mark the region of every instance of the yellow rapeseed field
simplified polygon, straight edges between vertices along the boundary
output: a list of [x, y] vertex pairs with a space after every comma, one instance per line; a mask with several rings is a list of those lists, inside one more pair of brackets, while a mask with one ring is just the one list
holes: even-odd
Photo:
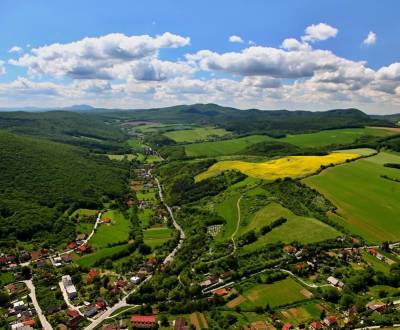
[[345, 153], [336, 152], [323, 156], [290, 156], [261, 163], [254, 163], [242, 161], [221, 161], [213, 165], [206, 171], [196, 176], [194, 180], [200, 181], [210, 177], [215, 176], [226, 170], [237, 170], [245, 174], [250, 177], [258, 178], [268, 180], [275, 180], [275, 179], [288, 177], [295, 178], [303, 177], [317, 172], [321, 166], [328, 166], [332, 164], [338, 164], [343, 163], [347, 160], [351, 160], [360, 157], [360, 155], [355, 153]]

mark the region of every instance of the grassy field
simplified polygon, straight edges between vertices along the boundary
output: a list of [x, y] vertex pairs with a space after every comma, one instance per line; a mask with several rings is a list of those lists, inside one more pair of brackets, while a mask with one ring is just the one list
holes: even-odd
[[115, 160], [120, 161], [124, 160], [131, 161], [135, 159], [137, 159], [137, 155], [135, 154], [116, 155], [114, 155], [108, 154], [107, 157], [111, 160]]
[[319, 147], [334, 144], [346, 144], [351, 143], [360, 137], [365, 135], [376, 136], [386, 136], [391, 135], [394, 133], [387, 130], [372, 128], [354, 128], [331, 130], [327, 130], [319, 132], [304, 134], [290, 135], [278, 140], [285, 142], [293, 144], [300, 147]]
[[15, 280], [14, 274], [11, 272], [0, 272], [0, 282], [3, 286], [8, 284], [14, 282]]
[[322, 307], [313, 303], [308, 302], [302, 305], [283, 310], [279, 313], [282, 315], [286, 322], [290, 322], [296, 326], [300, 324], [307, 323], [320, 318]]
[[138, 217], [140, 221], [142, 227], [148, 227], [150, 222], [150, 220], [154, 215], [154, 211], [150, 209], [143, 209], [138, 211]]
[[105, 212], [102, 216], [103, 219], [107, 217], [112, 219], [112, 224], [102, 224], [98, 227], [96, 232], [90, 241], [90, 244], [94, 250], [106, 247], [109, 244], [120, 242], [129, 239], [130, 221], [124, 217], [120, 211], [114, 210]]
[[216, 237], [216, 239], [221, 241], [225, 240], [230, 239], [236, 228], [238, 219], [237, 206], [237, 202], [240, 196], [240, 193], [234, 193], [226, 198], [220, 203], [216, 206], [216, 210], [219, 215], [223, 217], [226, 221], [226, 223], [223, 228], [224, 228]]
[[338, 212], [343, 218], [331, 217], [353, 232], [361, 236], [370, 242], [381, 242], [387, 240], [400, 241], [400, 219], [398, 215], [400, 211], [400, 183], [381, 178], [383, 174], [400, 179], [400, 170], [384, 167], [383, 163], [400, 163], [400, 155], [383, 152], [375, 156], [358, 160], [351, 163], [327, 169], [319, 174], [305, 179], [303, 181], [323, 194], [338, 207]]
[[76, 263], [82, 266], [91, 267], [95, 264], [95, 262], [99, 260], [110, 256], [116, 253], [124, 250], [127, 249], [128, 245], [126, 244], [107, 248], [103, 248], [95, 252], [95, 253], [84, 256], [76, 260]]
[[127, 142], [130, 147], [137, 151], [138, 151], [142, 150], [144, 145], [142, 143], [139, 139], [135, 138], [130, 138]]
[[340, 232], [326, 224], [313, 218], [298, 216], [293, 213], [279, 204], [274, 202], [269, 204], [254, 214], [248, 225], [244, 227], [240, 227], [239, 235], [251, 230], [258, 230], [262, 227], [281, 217], [287, 218], [287, 222], [280, 226], [275, 228], [270, 232], [265, 235], [259, 237], [257, 241], [243, 247], [244, 251], [250, 251], [261, 247], [267, 244], [274, 243], [281, 241], [285, 243], [289, 243], [295, 241], [305, 244], [312, 243], [334, 238], [340, 236]]
[[242, 295], [244, 297], [244, 301], [239, 305], [243, 310], [252, 309], [256, 306], [260, 306], [264, 307], [268, 304], [272, 307], [280, 306], [301, 301], [306, 299], [305, 295], [302, 294], [303, 287], [292, 278], [288, 278], [283, 280], [275, 282], [271, 284], [258, 284], [244, 291]]
[[303, 177], [317, 172], [321, 166], [328, 166], [331, 164], [338, 164], [343, 163], [347, 160], [358, 158], [360, 155], [353, 153], [342, 153], [337, 152], [322, 156], [290, 156], [261, 163], [254, 163], [242, 161], [221, 161], [214, 164], [206, 171], [200, 174], [195, 177], [196, 181], [200, 181], [207, 178], [215, 176], [227, 170], [237, 170], [251, 177], [267, 180], [274, 180], [280, 178], [290, 177], [295, 178]]
[[230, 155], [239, 153], [244, 150], [249, 146], [253, 144], [265, 141], [275, 140], [271, 137], [260, 135], [252, 135], [249, 136], [220, 141], [210, 142], [195, 143], [186, 145], [185, 149], [187, 156], [195, 157], [202, 156], [207, 156], [212, 157], [217, 156]]
[[190, 142], [205, 141], [215, 137], [220, 137], [225, 136], [231, 134], [224, 129], [211, 127], [198, 127], [200, 128], [195, 128], [187, 130], [182, 130], [170, 131], [163, 134], [176, 142]]
[[86, 209], [78, 209], [74, 211], [71, 215], [71, 217], [83, 215], [96, 215], [98, 212], [98, 210]]
[[146, 244], [153, 248], [162, 245], [173, 237], [173, 232], [170, 228], [166, 227], [155, 227], [143, 231], [145, 245]]
[[362, 251], [362, 256], [365, 262], [367, 262], [375, 271], [379, 271], [384, 273], [387, 274], [390, 272], [390, 266], [386, 263], [377, 259], [377, 258], [366, 251]]

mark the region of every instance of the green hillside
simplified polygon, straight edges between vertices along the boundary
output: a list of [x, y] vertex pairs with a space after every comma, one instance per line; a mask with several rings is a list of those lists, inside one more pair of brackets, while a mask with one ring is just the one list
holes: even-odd
[[68, 209], [101, 207], [101, 198], [106, 195], [110, 197], [120, 196], [125, 191], [125, 184], [124, 179], [127, 171], [123, 163], [113, 162], [105, 157], [92, 156], [75, 147], [40, 139], [21, 136], [0, 130], [0, 148], [1, 152], [0, 163], [0, 224], [1, 228], [0, 239], [13, 239], [28, 240], [34, 238], [41, 240], [51, 239], [51, 233], [59, 233], [57, 240], [60, 240], [74, 230], [66, 222], [62, 215]]

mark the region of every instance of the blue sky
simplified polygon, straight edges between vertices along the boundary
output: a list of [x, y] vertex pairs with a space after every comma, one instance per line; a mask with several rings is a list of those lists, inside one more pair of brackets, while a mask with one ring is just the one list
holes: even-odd
[[[280, 108], [321, 110], [334, 107], [358, 107], [370, 113], [399, 112], [400, 80], [400, 47], [398, 14], [400, 3], [394, 0], [380, 1], [257, 1], [165, 1], [4, 1], [0, 3], [0, 106], [60, 106], [83, 102], [99, 106], [118, 106], [126, 108], [148, 107], [197, 102], [215, 102], [242, 108], [255, 107], [266, 109]], [[283, 47], [284, 39], [296, 39], [299, 44]], [[122, 59], [115, 51], [126, 50], [130, 54]], [[237, 36], [243, 42], [229, 42], [230, 36]], [[88, 47], [94, 47], [101, 55], [88, 52]], [[151, 51], [137, 54], [144, 47], [151, 47]], [[134, 39], [145, 35], [150, 36], [151, 40]], [[93, 39], [88, 43], [78, 43], [88, 37]], [[310, 36], [306, 31], [309, 26], [314, 26]], [[117, 33], [119, 37], [102, 37]], [[66, 46], [57, 49], [57, 43]], [[369, 42], [365, 41], [370, 32]]]

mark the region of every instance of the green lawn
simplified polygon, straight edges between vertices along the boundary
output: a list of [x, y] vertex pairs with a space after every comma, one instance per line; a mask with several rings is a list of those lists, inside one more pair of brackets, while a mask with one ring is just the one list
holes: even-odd
[[239, 153], [244, 150], [249, 146], [253, 144], [265, 141], [275, 140], [270, 137], [262, 135], [252, 135], [250, 136], [220, 141], [210, 142], [205, 142], [189, 144], [185, 146], [185, 150], [187, 155], [192, 157], [203, 156], [207, 156], [212, 157], [217, 156], [230, 155]]
[[76, 226], [76, 232], [79, 233], [90, 234], [93, 228], [94, 224], [94, 223], [83, 222], [79, 222]]
[[300, 147], [319, 147], [327, 145], [336, 144], [346, 144], [350, 143], [354, 141], [358, 138], [365, 135], [378, 136], [385, 136], [392, 135], [395, 133], [385, 130], [381, 129], [369, 128], [350, 128], [346, 129], [328, 130], [313, 133], [289, 135], [284, 138], [278, 140], [293, 144]]
[[265, 307], [268, 303], [271, 307], [275, 307], [289, 304], [304, 300], [307, 298], [300, 291], [304, 289], [298, 282], [291, 278], [288, 278], [283, 280], [275, 282], [271, 284], [260, 284], [256, 285], [249, 289], [244, 291], [242, 295], [245, 299], [245, 301], [239, 305], [243, 309], [252, 309], [256, 306], [260, 306]]
[[14, 282], [15, 280], [14, 274], [11, 272], [0, 272], [0, 282], [3, 286], [8, 284]]
[[129, 146], [135, 150], [139, 151], [142, 150], [144, 145], [142, 143], [139, 139], [135, 138], [130, 138], [127, 142]]
[[82, 257], [77, 260], [76, 263], [82, 266], [91, 267], [99, 260], [104, 258], [109, 257], [116, 253], [124, 250], [128, 248], [128, 244], [123, 244], [125, 245], [120, 245], [112, 247], [107, 248], [103, 248], [97, 251], [96, 252]]
[[78, 209], [74, 211], [71, 215], [71, 217], [73, 217], [77, 215], [79, 216], [82, 215], [95, 215], [99, 212], [98, 210], [86, 209]]
[[195, 128], [187, 130], [182, 130], [170, 131], [163, 134], [176, 142], [192, 142], [203, 141], [208, 140], [215, 137], [221, 137], [230, 134], [232, 134], [224, 129], [211, 127], [198, 127], [200, 128]]
[[136, 193], [137, 198], [138, 200], [155, 201], [156, 199], [156, 190], [152, 189], [154, 190], [144, 191], [140, 191]]
[[338, 212], [343, 218], [336, 217], [332, 218], [353, 232], [361, 236], [368, 241], [378, 243], [387, 240], [400, 241], [400, 220], [399, 216], [400, 210], [400, 183], [381, 178], [383, 174], [400, 179], [400, 170], [384, 167], [383, 163], [400, 163], [400, 155], [383, 152], [377, 155], [327, 169], [319, 174], [305, 179], [303, 181], [323, 194], [338, 207]]
[[94, 250], [106, 247], [109, 244], [120, 242], [128, 239], [129, 237], [130, 225], [131, 227], [130, 221], [124, 217], [120, 211], [116, 210], [105, 212], [102, 216], [103, 219], [107, 217], [112, 218], [112, 224], [102, 224], [98, 227], [96, 232], [90, 241], [90, 244]]
[[155, 227], [143, 231], [144, 239], [145, 244], [149, 245], [152, 248], [162, 245], [173, 237], [173, 230], [167, 227]]
[[340, 232], [328, 225], [316, 219], [307, 217], [298, 216], [289, 210], [277, 203], [273, 202], [264, 207], [253, 215], [248, 225], [240, 228], [239, 234], [242, 234], [250, 230], [259, 230], [261, 227], [266, 225], [281, 217], [287, 218], [287, 222], [278, 227], [275, 228], [265, 235], [260, 236], [257, 241], [244, 247], [244, 250], [249, 251], [259, 248], [267, 244], [274, 243], [281, 241], [285, 243], [288, 243], [296, 241], [304, 244], [317, 242], [333, 238], [340, 236]]
[[149, 225], [150, 220], [154, 215], [154, 211], [150, 209], [143, 209], [138, 211], [138, 217], [140, 221], [142, 227], [148, 227]]

